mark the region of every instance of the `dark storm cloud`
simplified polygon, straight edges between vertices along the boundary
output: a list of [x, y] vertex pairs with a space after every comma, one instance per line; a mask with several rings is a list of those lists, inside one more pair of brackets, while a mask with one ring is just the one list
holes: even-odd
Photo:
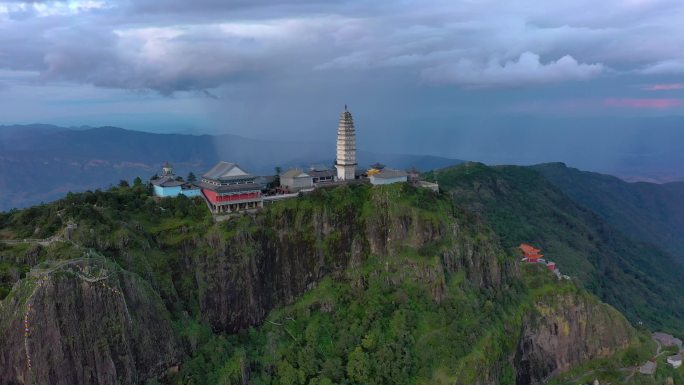
[[80, 1], [0, 1], [0, 69], [36, 71], [41, 82], [63, 81], [134, 90], [154, 90], [166, 95], [178, 91], [207, 90], [252, 79], [297, 78], [304, 86], [313, 74], [348, 71], [373, 73], [378, 70], [405, 74], [406, 83], [472, 87], [513, 87], [582, 81], [621, 73], [636, 77], [657, 74], [684, 73], [684, 53], [672, 48], [682, 46], [684, 4], [675, 0], [610, 0], [600, 2], [585, 0], [499, 2], [494, 0], [470, 1], [373, 2], [357, 0], [338, 2], [307, 0], [247, 0], [231, 1], [209, 0], [167, 0], [106, 1], [84, 0]]

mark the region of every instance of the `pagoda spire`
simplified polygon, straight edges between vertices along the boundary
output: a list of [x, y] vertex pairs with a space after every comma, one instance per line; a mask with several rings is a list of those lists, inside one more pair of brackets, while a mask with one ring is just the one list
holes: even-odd
[[352, 115], [348, 110], [346, 103], [344, 109], [340, 117], [338, 126], [337, 147], [337, 155], [335, 164], [337, 169], [338, 180], [351, 180], [355, 179], [355, 173], [357, 164], [356, 155], [356, 143], [355, 130]]

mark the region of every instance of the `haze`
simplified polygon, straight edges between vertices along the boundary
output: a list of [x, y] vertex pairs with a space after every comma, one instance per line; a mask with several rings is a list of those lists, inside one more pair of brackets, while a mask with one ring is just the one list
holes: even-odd
[[[230, 133], [258, 139], [333, 141], [337, 116], [346, 102], [358, 121], [360, 148], [376, 151], [427, 154], [492, 162], [523, 163], [562, 160], [587, 169], [604, 170], [641, 163], [645, 152], [670, 175], [683, 164], [678, 150], [684, 142], [681, 132], [684, 108], [684, 2], [667, 0], [449, 1], [296, 1], [141, 0], [137, 1], [0, 1], [0, 124], [46, 123], [67, 126], [114, 126], [160, 133]], [[643, 149], [644, 130], [658, 130], [651, 147]], [[618, 150], [602, 157], [595, 153], [609, 144]], [[583, 145], [600, 138], [598, 148]]]

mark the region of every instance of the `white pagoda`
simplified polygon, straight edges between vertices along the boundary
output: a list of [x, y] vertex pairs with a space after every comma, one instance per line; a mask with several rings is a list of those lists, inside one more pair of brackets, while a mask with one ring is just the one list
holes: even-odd
[[337, 176], [338, 180], [351, 180], [355, 179], [355, 173], [357, 164], [356, 155], [356, 145], [355, 130], [352, 117], [345, 104], [345, 108], [340, 117], [338, 129], [337, 146], [337, 155], [335, 163], [337, 171]]

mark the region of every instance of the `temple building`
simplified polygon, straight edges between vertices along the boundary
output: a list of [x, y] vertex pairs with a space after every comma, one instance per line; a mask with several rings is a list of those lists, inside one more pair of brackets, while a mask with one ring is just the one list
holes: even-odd
[[291, 192], [297, 192], [303, 190], [313, 190], [314, 186], [313, 177], [309, 173], [305, 172], [302, 169], [294, 168], [289, 170], [284, 173], [280, 174], [280, 184], [286, 191]]
[[323, 165], [312, 165], [307, 172], [307, 174], [311, 175], [313, 179], [314, 186], [323, 185], [327, 183], [332, 183], [337, 180], [336, 175], [336, 169], [327, 167]]
[[354, 180], [356, 176], [356, 168], [357, 164], [356, 155], [356, 143], [355, 130], [352, 117], [345, 104], [345, 108], [340, 117], [338, 128], [337, 145], [337, 155], [335, 165], [337, 172], [337, 179], [341, 181], [350, 180]]
[[201, 181], [197, 184], [202, 188], [202, 193], [213, 213], [227, 213], [249, 209], [259, 208], [263, 206], [262, 189], [262, 185], [256, 181], [257, 177], [244, 171], [237, 164], [221, 161], [209, 171], [203, 175]]
[[526, 243], [522, 243], [519, 247], [523, 254], [523, 260], [532, 263], [536, 263], [543, 259], [543, 255], [541, 254], [541, 250], [534, 247]]
[[680, 354], [676, 354], [676, 355], [669, 356], [667, 359], [667, 363], [671, 365], [672, 367], [676, 369], [680, 367], [682, 364], [682, 357]]
[[200, 189], [191, 183], [185, 182], [173, 173], [173, 168], [167, 161], [162, 167], [162, 172], [161, 176], [150, 180], [151, 184], [153, 185], [154, 195], [158, 197], [174, 197], [180, 195], [184, 195], [188, 197], [195, 197], [200, 196]]
[[368, 172], [368, 177], [371, 184], [376, 185], [384, 185], [388, 184], [406, 182], [408, 174], [404, 171], [385, 168], [379, 169], [373, 166]]

